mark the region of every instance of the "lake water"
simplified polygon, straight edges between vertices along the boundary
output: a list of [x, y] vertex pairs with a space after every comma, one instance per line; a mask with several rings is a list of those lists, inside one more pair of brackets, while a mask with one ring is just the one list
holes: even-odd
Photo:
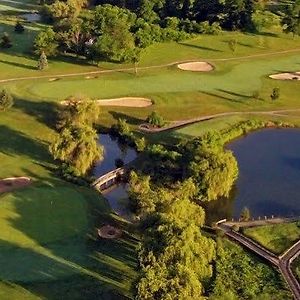
[[118, 143], [118, 139], [114, 138], [107, 134], [99, 134], [99, 143], [104, 146], [104, 159], [98, 163], [96, 162], [95, 166], [92, 172], [94, 176], [98, 177], [117, 168], [115, 164], [116, 159], [122, 159], [125, 164], [129, 163], [137, 157], [136, 151], [132, 148], [120, 143]]
[[253, 216], [269, 216], [273, 215], [280, 216], [300, 215], [300, 129], [264, 129], [247, 135], [234, 141], [227, 146], [228, 149], [232, 150], [238, 162], [239, 168], [239, 177], [233, 191], [232, 199], [227, 200], [227, 215], [239, 216], [241, 211], [245, 206], [249, 208]]
[[[137, 157], [136, 151], [132, 148], [120, 143], [118, 143], [118, 139], [114, 138], [107, 134], [99, 134], [99, 143], [104, 146], [104, 159], [98, 163], [96, 163], [92, 173], [94, 176], [98, 177], [112, 170], [116, 169], [115, 160], [118, 159], [122, 159], [125, 164], [129, 163]], [[128, 219], [132, 218], [131, 214], [127, 206], [127, 198], [126, 184], [119, 184], [103, 192], [104, 197], [108, 200], [110, 206], [114, 212]]]
[[[232, 150], [238, 162], [239, 168], [239, 177], [232, 191], [231, 196], [227, 199], [220, 199], [216, 201], [212, 201], [205, 206], [207, 213], [207, 219], [208, 223], [225, 218], [239, 217], [242, 210], [245, 206], [249, 208], [252, 216], [256, 217], [261, 216], [288, 216], [295, 215], [300, 216], [300, 129], [265, 129], [251, 133], [228, 144], [226, 148]], [[109, 200], [114, 210], [123, 213], [124, 206], [120, 206], [119, 199], [124, 199], [127, 195], [125, 185], [118, 185], [117, 188], [110, 191], [105, 195]], [[109, 166], [113, 166], [114, 163], [112, 159]], [[112, 156], [117, 158], [119, 154]], [[132, 157], [137, 154], [131, 153]]]

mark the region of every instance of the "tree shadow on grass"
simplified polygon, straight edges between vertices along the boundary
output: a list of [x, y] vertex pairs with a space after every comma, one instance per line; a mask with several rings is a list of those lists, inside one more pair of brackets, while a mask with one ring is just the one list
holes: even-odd
[[21, 63], [13, 62], [5, 60], [0, 60], [0, 64], [1, 63], [9, 65], [16, 67], [24, 68], [32, 70], [37, 70], [37, 68], [30, 65], [23, 64]]
[[252, 96], [239, 93], [227, 90], [221, 89], [217, 89], [217, 91], [221, 91], [220, 92], [228, 94], [232, 96], [241, 98], [248, 99], [252, 98]]
[[124, 113], [113, 111], [109, 111], [109, 112], [117, 122], [120, 119], [124, 119], [126, 120], [128, 124], [133, 125], [138, 125], [146, 121], [143, 119], [142, 119], [128, 115]]
[[182, 46], [194, 48], [207, 51], [218, 52], [224, 52], [221, 50], [208, 47], [201, 46], [197, 45], [190, 44], [182, 42], [177, 43], [181, 45], [182, 45]]
[[58, 116], [59, 109], [59, 105], [58, 104], [54, 102], [40, 101], [41, 102], [27, 100], [18, 98], [15, 101], [14, 107], [20, 110], [29, 115], [33, 116], [38, 121], [43, 124], [45, 124], [49, 127], [53, 129], [55, 128], [55, 126]]
[[12, 129], [5, 125], [0, 125], [0, 152], [1, 152], [7, 155], [12, 156], [25, 155], [33, 160], [49, 162], [50, 161], [50, 157], [48, 153], [46, 145], [42, 141], [34, 140], [28, 136], [21, 132], [16, 130]]
[[[111, 240], [98, 240], [96, 233], [97, 224], [102, 222], [102, 215], [109, 213], [104, 213], [100, 195], [94, 197], [90, 195], [91, 199], [85, 198], [88, 203], [87, 208], [77, 210], [83, 214], [87, 214], [89, 228], [78, 227], [80, 220], [71, 218], [64, 199], [70, 198], [68, 202], [70, 210], [74, 209], [74, 200], [72, 194], [68, 196], [64, 191], [56, 190], [59, 186], [54, 186], [52, 191], [45, 191], [41, 194], [35, 191], [27, 193], [15, 193], [15, 215], [8, 220], [11, 226], [16, 230], [22, 233], [40, 247], [47, 251], [42, 254], [33, 252], [27, 249], [19, 248], [13, 252], [11, 248], [1, 252], [0, 260], [6, 260], [5, 255], [9, 260], [11, 272], [7, 274], [7, 270], [0, 270], [0, 278], [5, 279], [10, 275], [9, 280], [14, 281], [11, 274], [27, 278], [26, 283], [21, 285], [31, 292], [52, 300], [61, 299], [106, 299], [126, 299], [122, 292], [129, 293], [128, 289], [129, 283], [135, 280], [136, 254], [136, 240], [132, 238], [125, 231], [121, 239]], [[56, 197], [48, 196], [50, 192], [58, 193]], [[45, 236], [52, 238], [46, 243]], [[81, 199], [77, 204], [84, 205]], [[27, 277], [32, 276], [31, 280]], [[60, 235], [63, 230], [63, 236]]]

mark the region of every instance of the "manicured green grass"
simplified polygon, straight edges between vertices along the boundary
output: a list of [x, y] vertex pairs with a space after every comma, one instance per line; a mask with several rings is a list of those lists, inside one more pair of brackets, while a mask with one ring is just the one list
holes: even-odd
[[276, 254], [281, 254], [290, 247], [298, 240], [300, 239], [300, 222], [295, 222], [291, 223], [287, 223], [272, 225], [262, 226], [244, 229], [244, 234], [249, 237], [256, 241], [267, 249], [271, 251]]
[[[17, 99], [13, 108], [6, 112], [1, 112], [0, 119], [0, 159], [1, 163], [0, 178], [11, 176], [30, 176], [34, 181], [33, 186], [11, 193], [0, 195], [0, 263], [6, 266], [0, 270], [0, 293], [10, 292], [17, 299], [106, 299], [109, 293], [113, 299], [119, 299], [119, 295], [131, 295], [131, 283], [135, 278], [136, 256], [136, 240], [129, 234], [124, 234], [123, 238], [116, 241], [97, 241], [96, 236], [96, 228], [102, 224], [115, 222], [110, 216], [110, 209], [106, 200], [97, 193], [89, 188], [81, 187], [61, 181], [53, 172], [53, 162], [48, 152], [48, 145], [52, 138], [54, 132], [49, 126], [55, 116], [55, 112], [51, 103], [43, 102], [33, 102]], [[84, 289], [88, 286], [89, 292]]]

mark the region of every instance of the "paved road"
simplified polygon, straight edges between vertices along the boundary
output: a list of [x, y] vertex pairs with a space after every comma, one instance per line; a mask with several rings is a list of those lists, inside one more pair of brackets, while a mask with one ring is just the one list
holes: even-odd
[[279, 268], [279, 269], [287, 283], [293, 295], [295, 300], [300, 300], [300, 285], [298, 281], [292, 271], [291, 266], [292, 262], [300, 255], [300, 241], [297, 242], [283, 254], [278, 257], [263, 247], [259, 245], [250, 239], [237, 232], [232, 231], [231, 227], [221, 223], [217, 226], [222, 230], [223, 230], [228, 237], [234, 240], [250, 250]]

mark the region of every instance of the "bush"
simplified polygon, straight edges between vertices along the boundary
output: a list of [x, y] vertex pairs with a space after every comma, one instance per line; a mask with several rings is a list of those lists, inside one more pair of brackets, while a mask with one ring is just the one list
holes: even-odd
[[5, 32], [1, 38], [0, 44], [1, 48], [11, 48], [12, 46], [12, 42], [10, 36], [6, 33]]
[[280, 90], [277, 86], [275, 89], [274, 87], [270, 96], [273, 101], [277, 100], [280, 96]]
[[20, 34], [24, 32], [25, 30], [24, 26], [18, 21], [15, 26], [14, 32], [15, 30], [16, 33], [20, 33]]
[[4, 111], [12, 107], [14, 102], [14, 100], [10, 93], [7, 91], [3, 89], [0, 93], [0, 111]]
[[161, 116], [156, 112], [154, 111], [148, 116], [146, 121], [153, 126], [158, 127], [163, 127], [165, 124], [165, 122], [162, 116]]
[[146, 147], [146, 141], [144, 137], [140, 138], [139, 138], [135, 140], [135, 146], [137, 151], [140, 152], [144, 151]]

